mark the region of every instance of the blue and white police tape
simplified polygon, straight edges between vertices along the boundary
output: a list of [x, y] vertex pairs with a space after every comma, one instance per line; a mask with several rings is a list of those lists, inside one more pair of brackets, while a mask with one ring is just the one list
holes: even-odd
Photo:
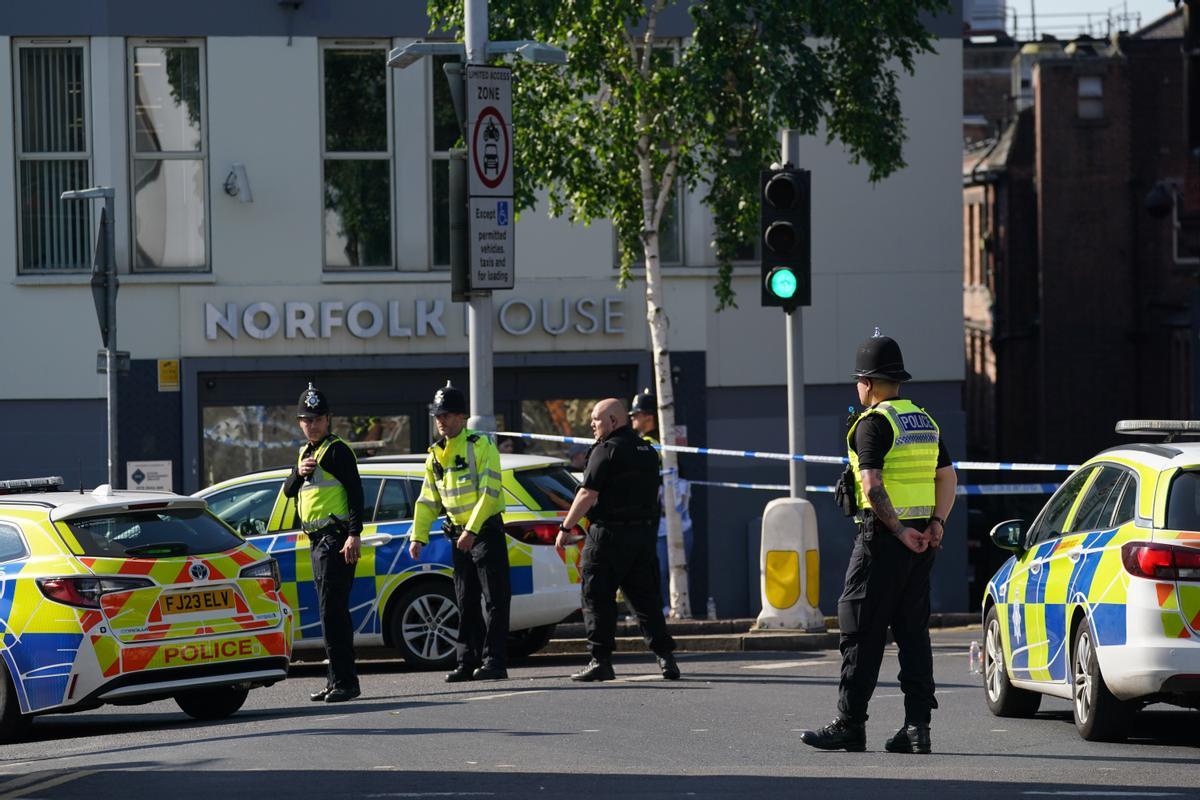
[[[780, 453], [658, 444], [655, 449], [691, 454], [725, 456], [790, 461], [799, 461], [819, 464], [844, 465], [848, 463], [847, 457]], [[956, 468], [967, 470], [1020, 471], [1074, 471], [1081, 465], [1008, 462], [986, 462], [958, 461], [952, 463]], [[492, 432], [488, 435], [574, 444], [592, 445], [595, 441], [591, 438], [510, 432]]]
[[[1028, 484], [995, 484], [963, 485], [957, 486], [957, 494], [977, 496], [984, 495], [1039, 495], [1052, 494], [1060, 484], [1046, 483], [1030, 483]], [[791, 486], [784, 484], [761, 484], [733, 482], [689, 480], [691, 486], [703, 486], [789, 492]], [[836, 487], [830, 485], [807, 485], [805, 491], [813, 493], [833, 493]]]

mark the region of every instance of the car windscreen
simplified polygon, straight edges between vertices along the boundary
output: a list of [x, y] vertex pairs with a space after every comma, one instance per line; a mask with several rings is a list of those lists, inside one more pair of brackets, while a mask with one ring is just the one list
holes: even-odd
[[1173, 530], [1200, 531], [1200, 472], [1186, 471], [1178, 474], [1171, 483], [1167, 505], [1166, 528]]
[[220, 553], [238, 546], [243, 541], [203, 508], [175, 508], [114, 513], [109, 515], [66, 520], [66, 524], [79, 542], [85, 556], [127, 558], [156, 558]]
[[579, 484], [566, 468], [559, 466], [514, 471], [514, 475], [518, 483], [532, 498], [536, 506], [533, 510], [564, 511], [569, 509], [577, 491]]

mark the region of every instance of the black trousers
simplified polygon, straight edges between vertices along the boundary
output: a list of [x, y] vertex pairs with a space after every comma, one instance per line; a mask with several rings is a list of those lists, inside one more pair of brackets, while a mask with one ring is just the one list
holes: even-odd
[[310, 554], [313, 576], [319, 602], [319, 610], [328, 662], [327, 686], [348, 689], [358, 687], [353, 644], [354, 633], [349, 606], [352, 583], [356, 566], [348, 564], [340, 551], [347, 537], [339, 531], [331, 533], [319, 531], [311, 536], [312, 544]]
[[665, 655], [674, 651], [676, 645], [667, 630], [663, 614], [657, 548], [657, 521], [648, 524], [628, 525], [614, 525], [596, 522], [588, 530], [582, 553], [581, 569], [583, 614], [589, 650], [593, 658], [600, 661], [609, 661], [614, 650], [617, 615], [616, 590], [621, 589], [637, 617], [645, 641], [650, 650], [659, 655]]
[[457, 665], [468, 667], [484, 665], [504, 668], [507, 658], [507, 643], [510, 620], [511, 592], [507, 546], [501, 515], [496, 514], [484, 523], [470, 551], [464, 552], [453, 546], [458, 534], [452, 536], [452, 548], [456, 598], [460, 613], [460, 628], [456, 651]]
[[[889, 627], [898, 648], [900, 668], [898, 679], [904, 696], [906, 724], [929, 725], [932, 708], [937, 708], [929, 632], [930, 598], [930, 576], [935, 551], [931, 549], [919, 554], [911, 551], [891, 533], [881, 529], [869, 529], [857, 535], [847, 570], [844, 589], [838, 603], [842, 661], [838, 708], [841, 717], [857, 722], [866, 722], [868, 704], [877, 682]], [[926, 523], [914, 524], [910, 521], [909, 526], [923, 530]]]

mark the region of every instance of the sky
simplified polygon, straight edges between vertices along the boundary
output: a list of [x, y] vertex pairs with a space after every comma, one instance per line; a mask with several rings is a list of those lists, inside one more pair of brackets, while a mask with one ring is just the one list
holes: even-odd
[[[1130, 15], [1140, 14], [1143, 26], [1174, 9], [1172, 0], [1066, 0], [1006, 0], [1010, 21], [1015, 11], [1018, 26], [1024, 33], [1029, 27], [1031, 6], [1037, 10], [1039, 32], [1053, 32], [1061, 37], [1080, 32], [1087, 21], [1087, 14], [1091, 12], [1096, 28], [1102, 26], [1107, 12], [1122, 14], [1127, 8]], [[1066, 17], [1052, 16], [1060, 14], [1071, 15]]]

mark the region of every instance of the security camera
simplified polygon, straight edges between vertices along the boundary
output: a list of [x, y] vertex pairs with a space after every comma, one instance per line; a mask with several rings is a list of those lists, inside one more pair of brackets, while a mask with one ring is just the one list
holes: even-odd
[[236, 197], [241, 203], [253, 203], [253, 198], [244, 164], [238, 163], [233, 163], [223, 185], [224, 190], [230, 197]]

